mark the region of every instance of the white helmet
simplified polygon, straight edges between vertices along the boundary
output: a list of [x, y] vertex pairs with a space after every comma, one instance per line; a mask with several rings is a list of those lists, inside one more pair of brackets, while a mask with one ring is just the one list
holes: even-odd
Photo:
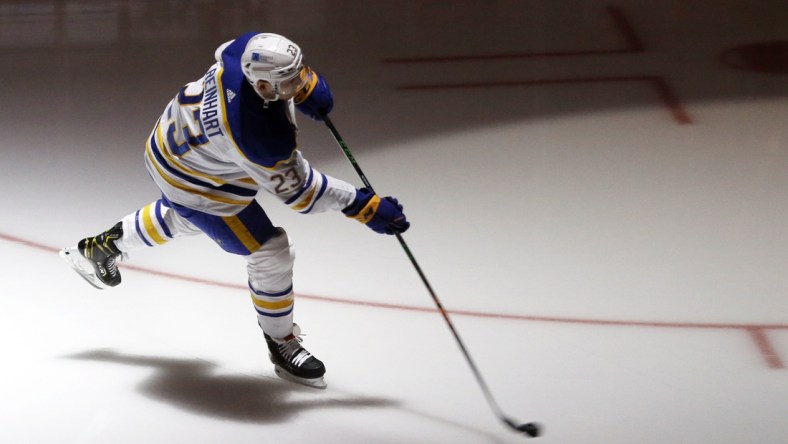
[[241, 68], [248, 81], [254, 86], [259, 79], [271, 84], [276, 92], [280, 92], [280, 84], [299, 75], [303, 67], [301, 49], [295, 43], [280, 35], [269, 33], [260, 33], [249, 40], [241, 57]]

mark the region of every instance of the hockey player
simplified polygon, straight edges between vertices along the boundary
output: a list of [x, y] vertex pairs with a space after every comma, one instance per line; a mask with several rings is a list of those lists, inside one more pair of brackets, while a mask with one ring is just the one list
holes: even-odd
[[122, 254], [137, 249], [165, 244], [174, 238], [204, 233], [226, 251], [246, 257], [250, 295], [276, 371], [281, 378], [320, 388], [324, 387], [324, 364], [301, 346], [300, 328], [293, 322], [293, 301], [292, 273], [294, 256], [291, 242], [284, 229], [274, 226], [254, 197], [261, 187], [297, 212], [308, 214], [334, 210], [363, 223], [378, 233], [392, 234], [405, 232], [410, 225], [394, 197], [382, 198], [366, 189], [357, 189], [348, 183], [321, 173], [311, 166], [297, 147], [294, 107], [317, 121], [332, 110], [333, 97], [326, 80], [304, 63], [300, 47], [283, 36], [267, 33], [247, 33], [220, 46], [215, 53], [216, 61], [199, 80], [186, 84], [166, 107], [146, 142], [145, 161], [148, 172], [162, 192], [161, 198], [125, 217], [111, 228], [97, 235], [80, 240], [76, 247], [62, 249], [60, 255], [88, 282], [100, 289], [117, 286], [122, 281], [116, 262]]

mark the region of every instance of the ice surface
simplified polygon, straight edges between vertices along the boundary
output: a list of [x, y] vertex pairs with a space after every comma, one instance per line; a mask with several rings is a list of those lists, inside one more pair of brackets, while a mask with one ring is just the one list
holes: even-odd
[[[296, 319], [307, 334], [305, 345], [327, 364], [327, 391], [309, 390], [275, 378], [246, 290], [244, 259], [227, 255], [205, 238], [190, 238], [130, 256], [121, 287], [101, 292], [90, 287], [58, 258], [57, 250], [108, 227], [159, 196], [143, 167], [142, 146], [157, 116], [182, 85], [201, 76], [219, 44], [249, 29], [284, 33], [301, 44], [308, 62], [329, 79], [337, 103], [331, 116], [377, 191], [398, 196], [413, 224], [405, 236], [504, 411], [518, 420], [545, 423], [544, 443], [784, 443], [788, 438], [788, 229], [788, 76], [729, 68], [717, 60], [722, 52], [751, 42], [784, 40], [788, 9], [780, 1], [670, 3], [617, 2], [617, 10], [644, 46], [639, 51], [606, 2], [227, 1], [95, 2], [18, 1], [0, 8], [0, 123], [1, 249], [0, 345], [4, 364], [0, 386], [0, 442], [104, 443], [175, 442], [380, 443], [517, 443], [525, 439], [505, 429], [493, 416], [449, 332], [397, 242], [335, 214], [301, 216], [262, 194], [259, 199], [275, 223], [286, 228], [296, 244]], [[318, 170], [361, 185], [324, 126], [300, 117], [300, 147]], [[455, 57], [454, 61], [385, 62], [404, 57]], [[666, 101], [653, 76], [668, 85], [678, 102]], [[465, 84], [459, 88], [411, 90], [403, 86]], [[692, 123], [676, 121], [676, 108], [682, 108]], [[521, 57], [455, 58], [495, 54]]]

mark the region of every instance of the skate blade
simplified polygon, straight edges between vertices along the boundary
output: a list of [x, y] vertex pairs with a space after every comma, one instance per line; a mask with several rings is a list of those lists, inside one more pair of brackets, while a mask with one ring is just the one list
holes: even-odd
[[279, 366], [275, 364], [275, 371], [276, 375], [283, 379], [310, 387], [318, 389], [326, 389], [327, 385], [325, 382], [323, 377], [311, 379], [298, 377], [291, 374]]
[[96, 275], [94, 270], [90, 263], [85, 259], [81, 255], [76, 247], [69, 247], [61, 250], [60, 249], [59, 256], [67, 263], [86, 281], [97, 289], [104, 289], [108, 288], [108, 285], [104, 284]]

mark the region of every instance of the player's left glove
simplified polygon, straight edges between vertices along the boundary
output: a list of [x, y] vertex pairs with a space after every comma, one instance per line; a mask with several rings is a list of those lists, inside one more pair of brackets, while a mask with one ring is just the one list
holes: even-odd
[[306, 67], [307, 84], [294, 96], [294, 102], [299, 111], [318, 121], [322, 121], [322, 116], [330, 113], [333, 108], [333, 96], [325, 78], [310, 68]]
[[355, 201], [349, 206], [342, 210], [345, 215], [365, 224], [377, 233], [393, 235], [394, 234], [404, 232], [411, 226], [403, 212], [403, 206], [399, 204], [396, 198], [390, 196], [381, 198], [376, 194], [365, 188], [357, 189]]

